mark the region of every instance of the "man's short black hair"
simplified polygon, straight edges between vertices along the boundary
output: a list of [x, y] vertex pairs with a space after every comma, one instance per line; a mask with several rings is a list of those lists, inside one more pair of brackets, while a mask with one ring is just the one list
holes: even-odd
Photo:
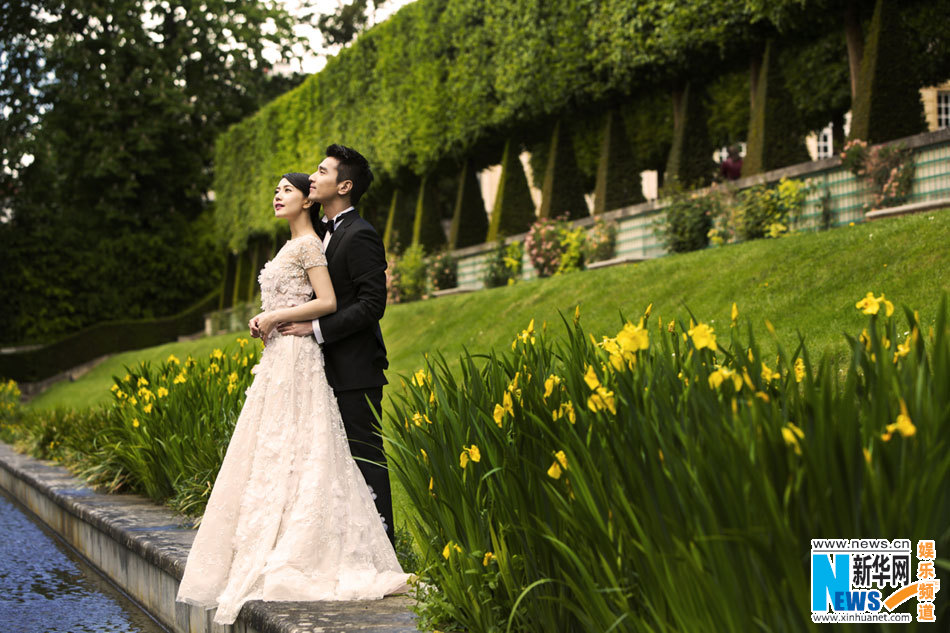
[[345, 180], [350, 180], [353, 184], [350, 194], [350, 202], [355, 206], [369, 187], [373, 179], [373, 175], [368, 162], [365, 157], [354, 149], [337, 144], [332, 144], [326, 150], [326, 156], [336, 158], [339, 162], [337, 168], [337, 184]]

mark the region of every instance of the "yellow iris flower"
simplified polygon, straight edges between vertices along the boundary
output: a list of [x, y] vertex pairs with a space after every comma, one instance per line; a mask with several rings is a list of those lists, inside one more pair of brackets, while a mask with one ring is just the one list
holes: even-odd
[[713, 351], [718, 351], [714, 329], [706, 324], [701, 323], [694, 326], [688, 330], [688, 335], [692, 340], [694, 345], [697, 350], [707, 348]]

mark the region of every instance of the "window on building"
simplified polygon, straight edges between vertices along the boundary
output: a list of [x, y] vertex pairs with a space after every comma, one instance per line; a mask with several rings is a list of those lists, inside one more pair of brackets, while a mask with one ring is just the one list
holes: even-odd
[[937, 94], [937, 117], [938, 129], [950, 128], [950, 91], [939, 91]]
[[834, 155], [833, 140], [833, 125], [831, 123], [819, 132], [817, 140], [817, 158], [822, 159], [830, 157]]

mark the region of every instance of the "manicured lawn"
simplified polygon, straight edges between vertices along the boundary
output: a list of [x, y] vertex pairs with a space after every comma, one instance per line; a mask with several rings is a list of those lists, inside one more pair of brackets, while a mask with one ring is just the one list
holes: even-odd
[[904, 305], [918, 310], [925, 324], [933, 321], [938, 299], [950, 289], [950, 212], [941, 211], [841, 228], [821, 233], [802, 233], [775, 240], [764, 240], [660, 258], [638, 264], [582, 272], [492, 290], [391, 307], [383, 323], [394, 374], [406, 374], [418, 367], [423, 353], [441, 350], [451, 361], [464, 346], [475, 353], [510, 344], [515, 334], [534, 318], [537, 326], [546, 321], [556, 334], [562, 331], [558, 310], [570, 317], [580, 304], [584, 328], [597, 337], [616, 334], [622, 313], [635, 320], [652, 301], [654, 317], [689, 319], [688, 307], [697, 319], [711, 324], [720, 336], [729, 331], [731, 303], [762, 332], [766, 318], [776, 327], [778, 339], [785, 347], [795, 347], [800, 331], [813, 355], [821, 349], [841, 359], [848, 345], [841, 333], [860, 331], [865, 318], [853, 305], [868, 292], [883, 293], [899, 308]]

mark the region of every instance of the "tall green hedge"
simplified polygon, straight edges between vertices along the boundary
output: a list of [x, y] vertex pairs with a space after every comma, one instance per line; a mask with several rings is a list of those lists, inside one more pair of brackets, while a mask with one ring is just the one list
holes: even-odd
[[[275, 232], [279, 224], [269, 211], [270, 192], [280, 174], [290, 170], [308, 171], [318, 164], [328, 143], [341, 142], [363, 151], [382, 180], [397, 181], [408, 171], [422, 177], [444, 159], [471, 156], [516, 128], [560, 116], [572, 108], [659, 85], [683, 74], [692, 62], [704, 63], [738, 50], [753, 31], [752, 23], [779, 22], [787, 8], [799, 8], [801, 0], [779, 0], [769, 3], [697, 3], [648, 0], [635, 5], [626, 0], [575, 0], [568, 2], [461, 0], [417, 0], [369, 31], [335, 57], [320, 72], [219, 137], [216, 150], [216, 223], [219, 233], [232, 249], [241, 250], [251, 234]], [[588, 148], [596, 156], [598, 143]]]
[[590, 215], [584, 195], [584, 189], [581, 175], [576, 160], [570, 131], [561, 121], [557, 121], [551, 134], [543, 182], [541, 203], [538, 215], [542, 218], [552, 218], [567, 215], [569, 219], [579, 219]]
[[747, 149], [742, 168], [742, 175], [746, 176], [804, 161], [810, 160], [798, 123], [798, 115], [790, 94], [785, 84], [784, 71], [778, 61], [778, 48], [775, 42], [768, 42], [764, 53], [751, 112]]
[[536, 219], [534, 202], [531, 196], [523, 166], [520, 160], [518, 144], [510, 140], [506, 143], [503, 153], [501, 166], [502, 170], [491, 218], [488, 234], [485, 241], [490, 242], [502, 237], [526, 232]]
[[918, 74], [913, 66], [915, 58], [908, 54], [908, 39], [911, 35], [904, 30], [897, 0], [877, 0], [874, 13], [866, 40], [858, 83], [857, 93], [854, 100], [850, 137], [878, 143], [919, 133], [926, 129], [917, 81]]
[[104, 355], [158, 345], [176, 340], [178, 336], [194, 334], [204, 328], [204, 314], [215, 309], [219, 301], [219, 290], [215, 290], [194, 305], [176, 315], [152, 319], [122, 320], [103, 322], [77, 332], [48, 345], [29, 351], [0, 355], [0, 378], [12, 379], [18, 382], [35, 382], [43, 380]]
[[449, 238], [449, 248], [454, 249], [479, 244], [485, 240], [488, 228], [488, 220], [479, 182], [471, 161], [467, 160], [463, 165], [460, 173]]

